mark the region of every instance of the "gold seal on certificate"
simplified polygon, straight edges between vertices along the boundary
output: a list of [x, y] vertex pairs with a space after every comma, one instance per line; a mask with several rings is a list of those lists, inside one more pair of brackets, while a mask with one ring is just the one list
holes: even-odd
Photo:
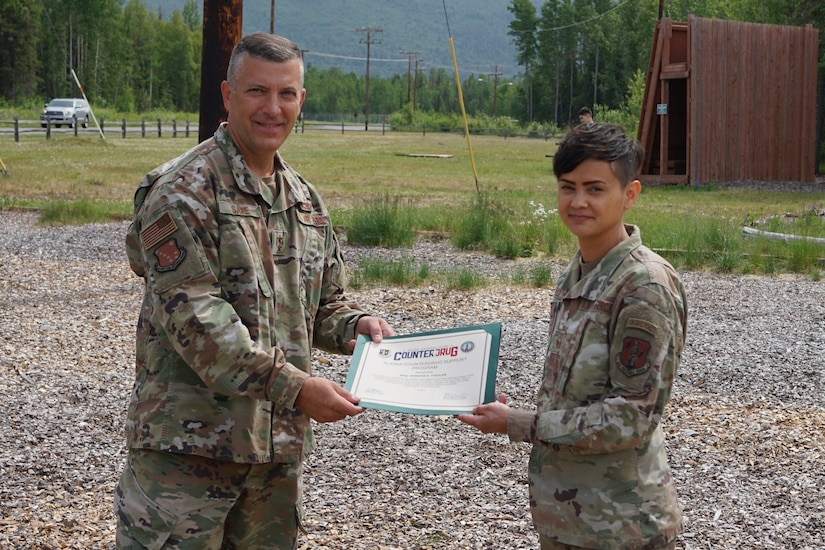
[[476, 405], [493, 402], [501, 331], [500, 322], [424, 333], [387, 337], [379, 344], [362, 335], [358, 338], [345, 385], [346, 389], [361, 399], [359, 405], [364, 407], [417, 414], [433, 415], [470, 413]]

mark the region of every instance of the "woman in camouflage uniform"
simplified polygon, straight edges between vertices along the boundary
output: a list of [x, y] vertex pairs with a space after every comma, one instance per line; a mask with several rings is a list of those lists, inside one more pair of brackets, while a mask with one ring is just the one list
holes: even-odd
[[664, 436], [660, 421], [671, 391], [685, 339], [687, 304], [683, 287], [673, 267], [641, 243], [640, 228], [623, 223], [624, 213], [634, 205], [642, 186], [635, 176], [644, 156], [641, 147], [617, 126], [596, 123], [574, 127], [563, 139], [554, 158], [554, 172], [558, 180], [558, 213], [567, 227], [578, 238], [579, 250], [558, 282], [551, 305], [549, 344], [536, 412], [512, 409], [501, 402], [482, 405], [458, 419], [486, 433], [506, 433], [511, 441], [533, 443], [529, 467], [530, 506], [543, 550], [559, 548], [650, 549], [675, 547], [674, 539], [682, 528], [681, 514], [666, 455]]

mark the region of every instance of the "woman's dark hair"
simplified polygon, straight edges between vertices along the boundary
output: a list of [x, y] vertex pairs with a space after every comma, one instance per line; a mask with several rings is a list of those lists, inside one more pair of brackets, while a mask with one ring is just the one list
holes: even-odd
[[584, 160], [591, 159], [606, 161], [610, 163], [613, 171], [623, 186], [636, 178], [644, 159], [644, 151], [639, 143], [627, 135], [622, 128], [616, 125], [605, 123], [595, 123], [572, 127], [562, 139], [553, 160], [553, 171], [557, 178], [563, 174], [571, 172]]

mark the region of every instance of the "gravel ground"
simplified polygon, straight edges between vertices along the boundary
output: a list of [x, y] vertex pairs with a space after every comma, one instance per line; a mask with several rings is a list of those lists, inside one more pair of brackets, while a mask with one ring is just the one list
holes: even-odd
[[[112, 490], [124, 458], [123, 420], [133, 376], [133, 331], [142, 283], [128, 271], [121, 245], [125, 224], [99, 224], [55, 229], [35, 227], [33, 213], [0, 211], [0, 419], [0, 549], [113, 548]], [[825, 549], [825, 284], [798, 277], [739, 277], [687, 272], [682, 274], [690, 302], [688, 338], [674, 396], [665, 419], [671, 462], [687, 524], [679, 549]], [[529, 445], [510, 445], [504, 436], [482, 436], [450, 417], [427, 417], [370, 410], [356, 418], [315, 427], [320, 448], [306, 461], [305, 521], [308, 532], [298, 545], [307, 549], [537, 549], [527, 503], [526, 468]], [[497, 387], [514, 405], [531, 409], [544, 355], [550, 290], [507, 285], [505, 277], [493, 277], [490, 287], [467, 292], [430, 288], [379, 288], [351, 293], [366, 309], [384, 316], [402, 333], [497, 321], [504, 323]], [[345, 246], [345, 256], [352, 265], [367, 255], [423, 257], [432, 267], [465, 265], [493, 276], [511, 273], [515, 263], [455, 251], [442, 241], [427, 241], [403, 252]], [[315, 371], [343, 384], [348, 358], [318, 353]]]

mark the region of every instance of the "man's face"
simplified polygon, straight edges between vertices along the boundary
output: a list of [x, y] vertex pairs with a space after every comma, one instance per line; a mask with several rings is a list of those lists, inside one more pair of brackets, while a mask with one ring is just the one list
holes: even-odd
[[229, 132], [252, 171], [271, 171], [274, 155], [290, 134], [300, 113], [305, 96], [305, 91], [302, 86], [301, 60], [295, 59], [284, 62], [274, 62], [246, 55], [241, 61], [236, 73], [234, 87], [224, 80], [221, 89], [225, 108], [229, 112], [228, 125]]
[[573, 171], [560, 175], [558, 185], [558, 211], [563, 222], [578, 239], [582, 250], [595, 250], [598, 257], [585, 257], [586, 262], [597, 260], [619, 242], [624, 234], [623, 218], [624, 212], [634, 204], [640, 188], [638, 181], [631, 182], [623, 189], [620, 181], [613, 171], [609, 162], [593, 159], [585, 159]]

